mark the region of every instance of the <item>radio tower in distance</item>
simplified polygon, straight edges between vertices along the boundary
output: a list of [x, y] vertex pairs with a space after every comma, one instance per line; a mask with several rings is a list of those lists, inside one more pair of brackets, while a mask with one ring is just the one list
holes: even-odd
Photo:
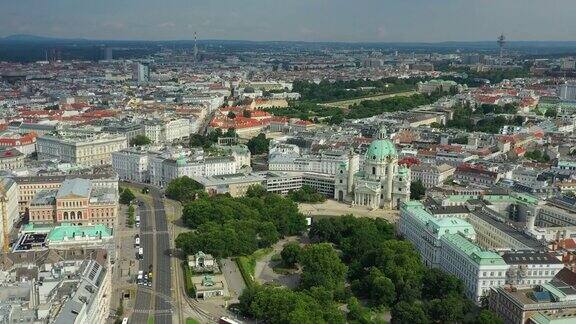
[[502, 34], [498, 37], [497, 42], [500, 51], [499, 56], [499, 61], [501, 68], [503, 65], [503, 59], [504, 51], [504, 47], [506, 43], [506, 39], [504, 35]]
[[198, 55], [197, 38], [197, 34], [195, 31], [194, 36], [194, 48], [193, 53], [194, 61], [197, 62], [198, 60]]

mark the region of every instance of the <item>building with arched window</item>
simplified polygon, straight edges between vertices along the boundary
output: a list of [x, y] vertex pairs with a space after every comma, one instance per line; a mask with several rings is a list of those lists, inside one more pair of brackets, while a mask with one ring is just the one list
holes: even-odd
[[75, 179], [66, 179], [58, 189], [49, 189], [38, 192], [30, 204], [29, 211], [29, 215], [30, 223], [68, 223], [77, 225], [96, 224], [102, 224], [112, 228], [114, 227], [116, 223], [118, 204], [118, 194], [116, 189], [105, 187], [94, 187], [90, 180], [77, 178]]

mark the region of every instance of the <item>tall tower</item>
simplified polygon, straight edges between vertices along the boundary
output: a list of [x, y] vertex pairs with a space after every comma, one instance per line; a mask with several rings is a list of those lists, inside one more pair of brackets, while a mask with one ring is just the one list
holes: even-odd
[[504, 35], [502, 34], [498, 37], [497, 42], [500, 51], [499, 56], [499, 62], [501, 68], [503, 65], [504, 45], [505, 47], [506, 41], [506, 39]]
[[194, 35], [194, 51], [193, 49], [194, 62], [197, 62], [198, 60], [198, 55], [197, 38], [197, 32], [195, 32]]

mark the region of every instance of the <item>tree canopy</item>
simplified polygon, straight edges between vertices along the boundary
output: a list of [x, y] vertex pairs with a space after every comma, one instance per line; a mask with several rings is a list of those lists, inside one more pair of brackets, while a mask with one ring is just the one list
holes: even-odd
[[147, 145], [151, 143], [151, 141], [147, 136], [143, 135], [137, 135], [130, 140], [130, 146], [140, 146]]
[[121, 190], [119, 200], [120, 203], [123, 204], [128, 205], [136, 198], [132, 191], [128, 188]]
[[[314, 242], [328, 242], [334, 244], [335, 248], [341, 251], [343, 263], [348, 267], [346, 278], [350, 284], [351, 292], [373, 307], [391, 307], [392, 323], [402, 323], [461, 322], [466, 318], [476, 318], [478, 310], [471, 301], [464, 296], [464, 286], [461, 280], [438, 269], [427, 269], [421, 261], [420, 256], [410, 242], [396, 239], [392, 225], [380, 219], [355, 218], [351, 216], [331, 218], [323, 218], [312, 224], [309, 235]], [[348, 317], [360, 322], [367, 320], [359, 306], [352, 303]], [[498, 318], [489, 311], [482, 318]], [[318, 282], [332, 281], [319, 277]], [[326, 273], [334, 273], [331, 269]], [[323, 266], [329, 269], [333, 266]], [[328, 287], [334, 286], [329, 282]]]
[[247, 146], [251, 153], [255, 155], [267, 153], [269, 149], [269, 144], [270, 140], [265, 137], [267, 136], [263, 133], [260, 133], [260, 134], [255, 137], [254, 137], [247, 142]]
[[252, 254], [256, 249], [270, 246], [283, 236], [300, 234], [306, 227], [305, 217], [299, 212], [296, 204], [290, 200], [275, 194], [258, 192], [257, 187], [251, 188], [252, 194], [258, 195], [239, 198], [233, 198], [227, 195], [219, 195], [212, 197], [202, 197], [184, 204], [182, 219], [185, 225], [195, 230], [187, 233], [180, 234], [176, 240], [177, 246], [182, 249], [188, 254], [195, 253], [201, 250], [219, 256], [232, 256]]
[[167, 197], [184, 203], [185, 202], [196, 199], [198, 197], [205, 197], [204, 189], [203, 185], [192, 179], [186, 176], [184, 176], [172, 180], [168, 185], [165, 191]]
[[299, 259], [302, 254], [302, 249], [299, 244], [295, 242], [291, 242], [291, 243], [286, 244], [280, 254], [283, 262], [284, 266], [291, 267], [292, 267], [297, 263]]
[[347, 268], [342, 262], [336, 252], [331, 245], [325, 243], [323, 244], [314, 244], [306, 246], [303, 250], [299, 258], [299, 262], [303, 268], [300, 285], [301, 288], [306, 289], [313, 287], [322, 287], [332, 291], [344, 289], [344, 284]]
[[317, 192], [315, 189], [307, 185], [303, 185], [300, 189], [289, 192], [288, 197], [296, 202], [307, 203], [315, 203], [322, 202], [326, 201], [326, 196]]
[[410, 189], [410, 199], [415, 200], [419, 200], [423, 198], [425, 194], [426, 190], [421, 180], [419, 180], [411, 182]]
[[308, 323], [313, 324], [322, 323], [331, 324], [346, 323], [341, 311], [339, 311], [335, 303], [330, 299], [326, 301], [312, 296], [318, 291], [293, 291], [283, 288], [278, 288], [267, 286], [255, 286], [250, 288], [246, 288], [244, 292], [240, 297], [240, 306], [243, 312], [257, 319], [266, 321], [270, 323], [287, 324], [293, 324]]

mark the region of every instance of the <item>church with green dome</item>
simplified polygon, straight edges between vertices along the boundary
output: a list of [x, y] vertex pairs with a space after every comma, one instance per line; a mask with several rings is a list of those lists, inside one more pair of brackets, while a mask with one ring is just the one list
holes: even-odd
[[360, 155], [349, 153], [348, 163], [341, 164], [335, 178], [335, 188], [334, 199], [358, 206], [365, 206], [371, 209], [392, 209], [399, 208], [402, 203], [410, 200], [410, 169], [398, 165], [398, 155], [395, 145], [387, 137], [385, 128], [381, 128], [373, 142], [369, 146], [361, 163]]

